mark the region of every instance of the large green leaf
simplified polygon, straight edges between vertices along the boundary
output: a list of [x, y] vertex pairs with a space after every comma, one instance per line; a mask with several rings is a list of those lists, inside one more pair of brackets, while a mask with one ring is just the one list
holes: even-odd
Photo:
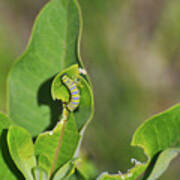
[[60, 72], [65, 68], [77, 63], [82, 68], [82, 63], [79, 56], [79, 44], [81, 28], [81, 21], [79, 13], [79, 9], [76, 0], [51, 0], [40, 13], [36, 20], [28, 47], [23, 56], [21, 56], [12, 69], [10, 74], [8, 83], [9, 87], [8, 97], [9, 101], [9, 115], [13, 121], [29, 130], [32, 135], [36, 135], [44, 130], [54, 126], [58, 119], [60, 112], [59, 103], [52, 100], [50, 93], [50, 87], [53, 76], [58, 72]]
[[8, 151], [8, 149], [6, 141], [7, 129], [10, 128], [8, 127], [14, 123], [9, 119], [9, 118], [4, 115], [0, 113], [0, 179], [9, 180], [15, 180], [21, 177], [22, 180], [22, 177], [20, 173], [18, 171], [12, 160]]
[[[39, 135], [36, 141], [35, 146], [35, 151], [38, 158], [38, 165], [43, 168], [48, 172], [48, 175], [50, 175], [52, 168], [53, 164], [54, 166], [54, 172], [58, 169], [64, 164], [72, 159], [77, 148], [79, 143], [80, 135], [79, 135], [75, 120], [73, 113], [71, 113], [66, 121], [63, 120], [57, 124], [53, 131], [47, 132]], [[62, 132], [62, 127], [65, 123], [65, 128], [64, 133], [62, 137], [60, 149], [58, 150], [59, 152], [57, 157], [56, 162], [54, 161], [56, 154], [58, 146], [60, 136], [63, 131]]]
[[31, 180], [33, 180], [32, 170], [36, 165], [36, 160], [34, 154], [34, 147], [31, 136], [25, 129], [18, 126], [11, 126], [9, 129], [7, 138], [8, 142], [8, 145], [11, 156], [17, 166], [21, 172], [22, 172], [26, 179]]
[[[180, 105], [177, 105], [164, 112], [153, 117], [140, 126], [135, 133], [132, 140], [132, 146], [138, 146], [144, 149], [145, 154], [147, 155], [148, 159], [146, 163], [141, 163], [139, 162], [131, 169], [125, 174], [110, 175], [107, 173], [102, 174], [98, 179], [101, 180], [126, 180], [126, 179], [130, 180], [134, 180], [138, 178], [146, 169], [149, 165], [149, 170], [145, 175], [145, 177], [149, 176], [149, 179], [157, 179], [167, 168], [170, 162], [177, 154], [180, 150], [180, 146], [179, 142], [180, 138]], [[153, 167], [151, 163], [156, 163]], [[161, 154], [158, 156], [159, 152]]]

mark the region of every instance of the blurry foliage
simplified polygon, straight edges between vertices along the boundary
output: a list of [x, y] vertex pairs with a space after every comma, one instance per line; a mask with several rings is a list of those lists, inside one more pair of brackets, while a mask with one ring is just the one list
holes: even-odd
[[179, 47], [180, 41], [180, 22], [179, 24], [180, 18], [180, 1], [176, 0], [169, 2], [165, 8], [162, 14], [162, 21], [160, 21], [159, 26], [157, 29], [156, 36], [155, 35], [156, 39], [155, 44], [159, 45], [163, 55], [170, 60], [175, 60], [176, 62], [180, 56], [180, 45]]
[[19, 43], [20, 42], [16, 41], [16, 36], [14, 32], [1, 20], [3, 19], [0, 19], [0, 42], [1, 40], [0, 47], [0, 73], [1, 71], [0, 78], [0, 110], [3, 112], [7, 111], [6, 110], [6, 82], [8, 71], [9, 70], [12, 63], [15, 58], [16, 55], [17, 57], [16, 48], [18, 49]]
[[[83, 148], [89, 158], [93, 160], [100, 171], [112, 170], [111, 172], [123, 171], [130, 167], [130, 157], [136, 157], [143, 159], [141, 150], [137, 150], [129, 146], [131, 136], [140, 123], [149, 116], [168, 107], [173, 104], [179, 102], [180, 88], [179, 78], [180, 72], [180, 22], [180, 3], [178, 0], [166, 1], [157, 0], [149, 1], [139, 0], [135, 1], [131, 0], [79, 0], [81, 6], [84, 22], [84, 27], [81, 53], [86, 66], [93, 82], [95, 97], [96, 114], [85, 135], [83, 143]], [[42, 5], [45, 1], [16, 0], [16, 4], [14, 0], [2, 0], [0, 4], [5, 4], [5, 10], [1, 12], [4, 23], [0, 20], [0, 70], [1, 74], [0, 79], [0, 107], [1, 111], [5, 111], [5, 82], [9, 68], [19, 52], [23, 50], [29, 34], [33, 19]], [[178, 158], [171, 168], [163, 175], [161, 179], [176, 179], [178, 176]], [[107, 141], [111, 142], [111, 145], [107, 145]], [[17, 19], [17, 24], [12, 22]], [[8, 11], [11, 14], [9, 19]], [[13, 30], [18, 29], [18, 33]], [[137, 156], [136, 150], [139, 152]]]

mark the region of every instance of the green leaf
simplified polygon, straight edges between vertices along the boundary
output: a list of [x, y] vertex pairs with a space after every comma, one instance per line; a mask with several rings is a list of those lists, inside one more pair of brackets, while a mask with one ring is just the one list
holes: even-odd
[[146, 163], [141, 163], [139, 162], [131, 169], [125, 174], [110, 175], [107, 173], [102, 174], [98, 179], [101, 180], [117, 180], [115, 179], [122, 180], [127, 180], [125, 179], [132, 180], [137, 179], [147, 168], [154, 160], [155, 157], [160, 153], [160, 154], [155, 162], [154, 169], [144, 175], [149, 177], [149, 179], [155, 179], [159, 177], [167, 168], [170, 162], [177, 154], [180, 150], [180, 146], [179, 142], [180, 138], [180, 105], [176, 105], [168, 110], [153, 117], [144, 123], [138, 128], [133, 137], [131, 145], [136, 146], [143, 148], [146, 155], [147, 155], [148, 159]]
[[60, 113], [59, 108], [59, 103], [53, 102], [50, 93], [50, 89], [51, 81], [55, 74], [70, 66], [70, 65], [77, 64], [82, 68], [82, 63], [80, 59], [79, 51], [79, 47], [81, 28], [81, 21], [79, 7], [77, 4], [76, 0], [51, 0], [45, 7], [38, 16], [35, 23], [28, 47], [23, 56], [21, 56], [12, 69], [10, 74], [8, 83], [9, 87], [8, 97], [9, 101], [9, 114], [12, 120], [25, 128], [34, 136], [46, 129], [53, 126], [57, 121]]
[[75, 152], [77, 147], [78, 147], [80, 136], [77, 129], [76, 123], [72, 112], [71, 114], [70, 112], [67, 122], [63, 120], [57, 124], [53, 131], [47, 132], [44, 133], [39, 135], [35, 143], [35, 152], [38, 158], [38, 165], [43, 168], [48, 172], [48, 175], [50, 175], [52, 166], [54, 165], [54, 160], [57, 148], [58, 148], [59, 139], [62, 132], [62, 127], [64, 123], [66, 123], [64, 133], [62, 137], [61, 145], [60, 148], [56, 162], [54, 172], [67, 162], [73, 158]]
[[128, 170], [128, 172], [123, 174], [120, 171], [119, 174], [108, 174], [108, 172], [103, 173], [96, 179], [101, 180], [136, 180], [145, 170], [147, 166], [147, 164], [136, 164], [133, 168]]
[[43, 169], [39, 167], [37, 167], [33, 168], [32, 172], [33, 170], [34, 180], [48, 180], [48, 176], [46, 171]]
[[71, 79], [74, 76], [78, 76], [79, 74], [78, 66], [77, 64], [72, 66], [71, 66], [65, 70], [64, 70], [55, 77], [52, 83], [51, 92], [53, 99], [56, 100], [56, 99], [61, 100], [64, 102], [68, 102], [70, 97], [69, 93], [64, 85], [61, 81], [61, 75], [65, 74], [66, 73]]
[[177, 156], [180, 151], [180, 147], [179, 149], [174, 148], [170, 148], [162, 152], [159, 156], [154, 168], [153, 169], [151, 174], [148, 179], [149, 180], [153, 180], [159, 178], [162, 173], [165, 172], [165, 171], [168, 167], [169, 163], [170, 165], [171, 160], [172, 160]]
[[74, 174], [75, 170], [75, 165], [73, 161], [70, 161], [68, 162], [59, 169], [55, 174], [53, 180], [58, 180], [62, 179], [60, 180], [66, 180], [64, 179], [68, 180], [69, 177], [73, 175], [71, 174]]
[[93, 96], [91, 88], [89, 84], [86, 80], [80, 73], [78, 69], [78, 65], [73, 65], [58, 74], [53, 81], [51, 91], [53, 99], [57, 99], [67, 103], [69, 102], [69, 97], [70, 95], [68, 90], [64, 85], [61, 80], [61, 76], [66, 73], [68, 76], [70, 78], [75, 81], [78, 80], [77, 85], [80, 90], [80, 104], [77, 111], [74, 111], [73, 113], [77, 124], [78, 130], [82, 130], [87, 124], [91, 119], [93, 115]]
[[9, 152], [6, 150], [8, 149], [6, 139], [7, 134], [7, 130], [13, 123], [8, 117], [0, 113], [0, 179], [4, 179], [11, 180], [19, 178], [17, 177], [22, 177], [20, 173], [18, 171], [10, 156]]
[[9, 180], [14, 180], [18, 179], [18, 177], [22, 179], [22, 177], [20, 173], [18, 171], [15, 165], [10, 157], [10, 154], [9, 154], [6, 140], [7, 130], [13, 123], [8, 117], [0, 113], [0, 179]]
[[32, 172], [32, 168], [36, 166], [36, 160], [34, 154], [34, 148], [31, 136], [25, 129], [17, 126], [11, 126], [9, 129], [7, 138], [8, 142], [8, 145], [11, 156], [17, 166], [21, 172], [22, 172], [26, 179], [31, 180], [33, 180]]

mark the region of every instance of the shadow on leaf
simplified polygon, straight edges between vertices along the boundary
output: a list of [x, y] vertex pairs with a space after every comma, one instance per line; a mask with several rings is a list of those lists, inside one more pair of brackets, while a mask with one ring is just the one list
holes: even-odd
[[43, 105], [49, 106], [50, 110], [50, 122], [49, 126], [44, 130], [50, 130], [56, 125], [60, 118], [60, 114], [61, 114], [63, 109], [62, 104], [62, 102], [58, 100], [54, 101], [52, 98], [51, 93], [51, 85], [54, 78], [54, 75], [53, 77], [45, 81], [40, 87], [38, 93], [37, 100], [38, 98], [38, 103], [40, 106]]

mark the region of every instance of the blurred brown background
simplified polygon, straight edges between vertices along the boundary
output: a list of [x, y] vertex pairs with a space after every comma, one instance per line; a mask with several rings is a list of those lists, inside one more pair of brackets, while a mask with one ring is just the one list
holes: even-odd
[[[93, 162], [100, 172], [107, 171], [114, 173], [120, 170], [124, 172], [131, 166], [130, 159], [135, 157], [143, 160], [144, 158], [141, 151], [134, 148], [130, 147], [130, 141], [134, 131], [143, 121], [152, 115], [165, 109], [179, 102], [180, 97], [180, 1], [178, 0], [110, 0], [79, 0], [83, 15], [84, 23], [84, 27], [81, 52], [84, 62], [93, 82], [95, 98], [95, 116], [88, 128], [86, 132], [82, 147], [83, 153]], [[0, 106], [0, 110], [6, 112], [5, 94], [6, 90], [6, 82], [7, 74], [13, 62], [25, 49], [35, 17], [47, 0], [1, 0], [0, 5]], [[180, 159], [176, 158], [164, 175], [159, 179], [164, 180], [175, 180], [179, 179], [180, 173], [178, 167], [180, 167]]]

